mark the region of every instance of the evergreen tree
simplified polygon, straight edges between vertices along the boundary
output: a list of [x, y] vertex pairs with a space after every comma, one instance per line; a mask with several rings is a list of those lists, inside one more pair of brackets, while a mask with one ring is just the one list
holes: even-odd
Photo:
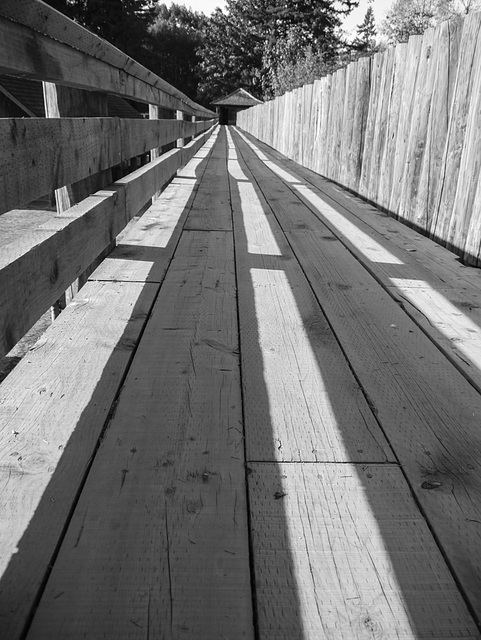
[[148, 44], [150, 51], [148, 66], [157, 74], [195, 100], [198, 96], [199, 73], [197, 52], [204, 40], [203, 33], [206, 27], [207, 19], [205, 15], [191, 10], [182, 5], [172, 3], [169, 8], [164, 4], [157, 5], [155, 18], [149, 29], [150, 39]]
[[377, 32], [376, 30], [374, 13], [371, 5], [367, 10], [363, 21], [357, 28], [357, 35], [352, 44], [353, 48], [358, 51], [364, 53], [369, 53], [376, 50], [376, 36]]
[[218, 97], [242, 85], [256, 95], [271, 95], [277, 72], [281, 73], [286, 66], [296, 67], [300, 61], [310, 59], [307, 65], [311, 70], [314, 59], [323, 64], [334, 59], [341, 44], [338, 29], [341, 23], [341, 17], [358, 5], [356, 0], [227, 0], [226, 12], [218, 9], [212, 16], [207, 26], [204, 43], [200, 52], [201, 60], [200, 66], [204, 77], [202, 88], [206, 96]]

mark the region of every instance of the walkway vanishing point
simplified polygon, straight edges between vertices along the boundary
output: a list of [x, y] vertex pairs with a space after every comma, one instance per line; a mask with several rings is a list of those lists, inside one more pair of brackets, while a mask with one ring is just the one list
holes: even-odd
[[[15, 404], [9, 425], [10, 466], [3, 462], [2, 518], [18, 535], [0, 581], [0, 625], [5, 639], [233, 639], [480, 638], [476, 622], [481, 613], [481, 430], [480, 271], [463, 266], [447, 251], [234, 128], [220, 127], [89, 279], [82, 290], [0, 388], [3, 410]], [[32, 411], [37, 412], [32, 428], [23, 433]]]

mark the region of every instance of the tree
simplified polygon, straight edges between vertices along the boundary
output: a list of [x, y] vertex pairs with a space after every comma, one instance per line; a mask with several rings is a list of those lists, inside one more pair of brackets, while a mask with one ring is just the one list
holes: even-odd
[[286, 76], [285, 71], [289, 69], [288, 77], [298, 72], [311, 77], [314, 68], [318, 69], [334, 59], [342, 43], [338, 32], [342, 17], [358, 5], [357, 0], [228, 0], [225, 12], [219, 9], [212, 15], [206, 28], [204, 43], [200, 51], [201, 61], [200, 66], [205, 79], [202, 88], [206, 96], [217, 97], [243, 86], [256, 95], [272, 95], [281, 78]]
[[100, 36], [143, 64], [146, 64], [146, 44], [148, 37], [148, 26], [152, 22], [154, 9], [154, 0], [46, 0], [49, 4], [94, 33]]
[[364, 53], [369, 53], [376, 50], [376, 37], [377, 33], [374, 14], [372, 6], [368, 6], [363, 22], [357, 28], [357, 35], [352, 44], [353, 48], [358, 51]]
[[380, 31], [387, 39], [390, 44], [407, 41], [410, 35], [418, 35], [423, 33], [427, 28], [435, 26], [444, 20], [458, 16], [462, 16], [474, 10], [481, 8], [481, 0], [396, 0], [387, 14], [385, 19], [381, 25]]
[[225, 13], [219, 8], [212, 14], [206, 26], [203, 44], [199, 52], [200, 61], [199, 65], [202, 78], [200, 89], [204, 102], [220, 97], [233, 91], [241, 86], [257, 96], [262, 94], [262, 63], [263, 47], [266, 36], [265, 29], [266, 25], [260, 20], [256, 24], [253, 15], [249, 15], [247, 11], [251, 7], [241, 7], [239, 0], [227, 0], [227, 9]]
[[198, 99], [199, 72], [199, 59], [197, 53], [204, 40], [203, 33], [206, 27], [207, 19], [204, 14], [193, 11], [182, 5], [172, 3], [169, 8], [164, 4], [157, 5], [155, 18], [149, 29], [150, 39], [148, 43], [150, 53], [148, 67], [164, 79], [194, 99]]

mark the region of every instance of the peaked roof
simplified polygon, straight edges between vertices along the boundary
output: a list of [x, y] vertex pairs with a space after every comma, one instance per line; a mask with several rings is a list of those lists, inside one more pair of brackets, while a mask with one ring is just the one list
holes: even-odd
[[221, 106], [253, 106], [258, 104], [262, 104], [262, 101], [252, 96], [247, 90], [240, 88], [233, 92], [219, 99], [212, 102], [212, 105]]

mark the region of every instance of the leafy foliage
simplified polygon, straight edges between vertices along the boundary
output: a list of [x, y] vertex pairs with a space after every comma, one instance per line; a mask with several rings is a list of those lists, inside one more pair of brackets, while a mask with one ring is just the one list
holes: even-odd
[[380, 30], [390, 44], [407, 41], [410, 35], [422, 34], [427, 28], [432, 27], [447, 19], [464, 15], [474, 10], [481, 8], [481, 0], [396, 0], [388, 12]]
[[226, 0], [226, 10], [218, 9], [209, 17], [178, 4], [167, 5], [153, 0], [48, 0], [50, 4], [112, 43], [199, 102], [208, 104], [214, 99], [243, 87], [258, 97], [269, 97], [303, 84], [332, 71], [345, 47], [340, 31], [341, 19], [358, 4], [358, 0]]
[[242, 85], [255, 95], [270, 96], [319, 76], [335, 58], [342, 43], [338, 33], [341, 17], [357, 6], [357, 0], [227, 0], [226, 13], [219, 9], [213, 14], [207, 27], [204, 44], [199, 53], [202, 61], [200, 67], [204, 77], [202, 90], [205, 97], [218, 96], [232, 91]]

